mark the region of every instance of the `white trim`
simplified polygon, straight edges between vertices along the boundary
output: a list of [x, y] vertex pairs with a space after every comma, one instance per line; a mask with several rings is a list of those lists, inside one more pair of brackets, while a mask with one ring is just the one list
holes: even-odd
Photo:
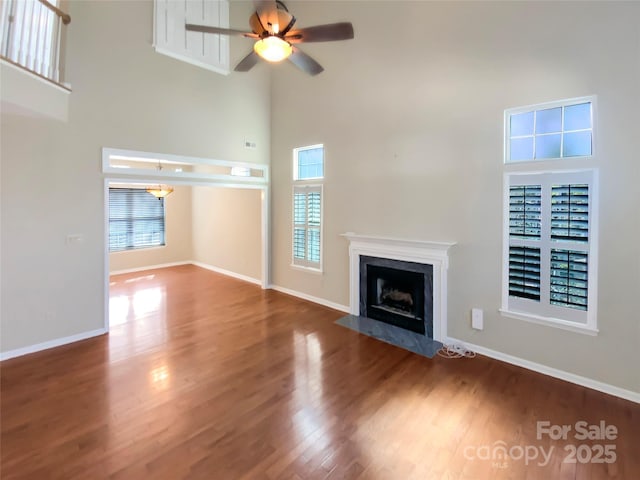
[[[171, 183], [189, 185], [222, 186], [240, 188], [265, 188], [269, 182], [269, 165], [262, 163], [253, 163], [185, 156], [102, 147], [102, 172], [115, 181], [121, 180], [126, 182], [136, 181], [149, 184], [170, 180]], [[168, 170], [161, 171], [137, 168], [118, 168], [111, 165], [111, 159], [145, 162], [187, 165], [202, 165], [229, 168], [229, 174], [219, 174], [183, 171], [179, 172]], [[243, 167], [262, 172], [262, 176], [239, 177], [230, 173], [232, 167]]]
[[[292, 197], [291, 223], [292, 227], [291, 234], [291, 266], [299, 267], [304, 271], [319, 273], [323, 273], [323, 253], [324, 241], [323, 237], [324, 231], [324, 186], [321, 184], [294, 184], [292, 188]], [[308, 259], [308, 242], [305, 241], [305, 259], [299, 259], [294, 256], [295, 236], [295, 228], [305, 228], [306, 235], [307, 239], [309, 230], [316, 230], [316, 227], [311, 227], [308, 222], [307, 209], [310, 193], [320, 193], [320, 243], [320, 258], [318, 262], [313, 262]], [[296, 193], [304, 193], [305, 197], [305, 225], [295, 223], [295, 199]]]
[[110, 273], [109, 230], [110, 230], [109, 211], [109, 201], [110, 197], [109, 186], [109, 180], [106, 178], [103, 179], [103, 222], [104, 230], [103, 235], [104, 243], [103, 248], [104, 252], [103, 257], [103, 265], [104, 271], [103, 276], [104, 280], [103, 285], [103, 316], [104, 331], [109, 332], [110, 326], [110, 316], [109, 312], [110, 304], [110, 283], [109, 279]]
[[117, 275], [137, 272], [156, 269], [172, 267], [192, 264], [192, 261], [181, 261], [177, 262], [173, 262], [160, 264], [151, 265], [140, 267], [120, 270], [109, 272], [109, 275]]
[[447, 285], [448, 251], [455, 243], [451, 242], [436, 242], [420, 240], [400, 239], [367, 235], [362, 235], [349, 232], [340, 235], [349, 239], [350, 273], [350, 314], [355, 315], [360, 315], [360, 256], [362, 255], [428, 264], [433, 266], [433, 338], [438, 341], [446, 337], [447, 327]]
[[556, 378], [575, 384], [624, 399], [640, 404], [640, 392], [636, 392], [578, 375], [524, 359], [477, 345], [466, 342], [450, 337], [446, 337], [446, 341], [442, 342], [448, 345], [455, 344], [460, 344], [465, 348], [488, 357]]
[[258, 279], [218, 267], [208, 264], [196, 261], [192, 261], [188, 262], [195, 266], [205, 269], [227, 276], [240, 280], [254, 284], [260, 286], [262, 285], [262, 280]]
[[[564, 161], [572, 159], [591, 159], [596, 157], [596, 143], [597, 95], [590, 95], [579, 97], [505, 109], [504, 114], [503, 165], [515, 165], [523, 163], [555, 161]], [[564, 131], [564, 114], [561, 118], [561, 131], [547, 134], [535, 134], [535, 119], [537, 111], [561, 107], [568, 107], [584, 103], [591, 103], [591, 129], [568, 130]], [[512, 138], [530, 138], [534, 139], [534, 158], [523, 160], [510, 160], [510, 116], [530, 112], [534, 112], [534, 130], [532, 135], [516, 136]], [[564, 157], [562, 147], [564, 139], [564, 133], [578, 132], [576, 131], [587, 131], [591, 132], [591, 154], [582, 156], [570, 156]], [[535, 158], [535, 139], [540, 136], [557, 134], [561, 135], [561, 142], [560, 157], [544, 158]]]
[[130, 171], [128, 175], [123, 171], [132, 169], [119, 169], [110, 167], [110, 156], [137, 158], [156, 161], [161, 160], [174, 163], [188, 163], [231, 167], [235, 166], [248, 167], [263, 171], [263, 177], [254, 177], [254, 183], [244, 183], [235, 181], [241, 177], [229, 175], [217, 176], [216, 181], [210, 180], [182, 178], [175, 175], [165, 175], [164, 178], [171, 178], [171, 183], [180, 185], [230, 188], [261, 189], [261, 251], [262, 255], [260, 284], [263, 289], [267, 289], [271, 279], [271, 263], [270, 240], [271, 236], [270, 213], [270, 176], [269, 165], [265, 164], [241, 162], [174, 155], [102, 147], [102, 169], [104, 177], [104, 236], [105, 241], [104, 256], [104, 325], [105, 331], [109, 332], [109, 257], [108, 244], [109, 222], [109, 187], [110, 183], [119, 181], [153, 183], [153, 177], [152, 172], [143, 170], [140, 175]]
[[98, 329], [48, 341], [8, 351], [0, 353], [0, 361], [1, 361], [53, 348], [91, 338], [108, 333], [105, 328]]
[[303, 265], [299, 265], [291, 262], [290, 267], [297, 270], [303, 271], [314, 274], [321, 275], [323, 274], [323, 270], [313, 267], [308, 267]]
[[[325, 177], [324, 144], [315, 144], [315, 145], [293, 148], [293, 178], [294, 182], [299, 182], [314, 181], [323, 180]], [[322, 160], [322, 176], [316, 177], [312, 177], [301, 179], [299, 177], [299, 167], [298, 156], [299, 152], [309, 150], [316, 149], [320, 149], [320, 147], [323, 151]]]
[[270, 281], [270, 241], [271, 235], [270, 230], [271, 226], [270, 215], [270, 188], [268, 184], [261, 192], [261, 241], [262, 245], [261, 266], [261, 280], [260, 284], [263, 289], [267, 289]]
[[199, 61], [193, 58], [176, 53], [169, 50], [165, 48], [154, 45], [154, 50], [158, 53], [189, 64], [220, 74], [227, 76], [231, 71], [228, 65], [223, 67], [217, 67], [211, 64], [204, 62]]
[[448, 261], [448, 249], [455, 245], [455, 242], [438, 242], [413, 239], [402, 239], [391, 237], [369, 235], [357, 234], [353, 232], [347, 232], [340, 235], [352, 242], [359, 242], [375, 244], [382, 246], [394, 247], [406, 249], [418, 249], [423, 254], [436, 257], [442, 261]]
[[0, 64], [5, 65], [20, 73], [37, 80], [44, 84], [49, 86], [61, 92], [68, 94], [72, 94], [71, 85], [69, 84], [62, 84], [51, 78], [46, 77], [46, 75], [37, 73], [25, 66], [17, 65], [12, 62], [8, 61], [3, 58], [0, 58]]
[[505, 317], [525, 321], [532, 323], [553, 327], [577, 333], [580, 333], [596, 337], [599, 331], [597, 328], [561, 319], [547, 317], [521, 312], [507, 310], [502, 308], [498, 311]]
[[[525, 171], [521, 172], [505, 172], [503, 184], [503, 215], [501, 313], [508, 317], [556, 327], [570, 331], [592, 335], [597, 335], [598, 249], [598, 219], [599, 197], [598, 186], [599, 172], [597, 168], [586, 169]], [[586, 183], [589, 187], [589, 235], [587, 244], [551, 241], [551, 194], [552, 184], [557, 183]], [[587, 300], [588, 310], [584, 311], [551, 305], [549, 300], [550, 292], [550, 251], [555, 248], [586, 252], [588, 256], [588, 296]], [[511, 185], [541, 185], [541, 231], [539, 239], [533, 240], [511, 239], [509, 229], [510, 189]], [[540, 301], [509, 296], [508, 288], [509, 282], [509, 249], [510, 245], [521, 245], [539, 248], [541, 252], [540, 293]]]
[[276, 291], [309, 301], [329, 308], [347, 313], [350, 313], [350, 307], [348, 306], [339, 304], [328, 300], [290, 289], [276, 285], [270, 285], [269, 289], [270, 288]]

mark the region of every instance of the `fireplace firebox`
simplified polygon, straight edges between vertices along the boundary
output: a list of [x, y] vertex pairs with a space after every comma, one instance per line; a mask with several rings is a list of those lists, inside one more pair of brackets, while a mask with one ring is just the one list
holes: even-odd
[[433, 278], [433, 269], [432, 265], [376, 257], [360, 256], [360, 314], [364, 316], [391, 324], [433, 338], [433, 316], [432, 312], [433, 294], [432, 282]]

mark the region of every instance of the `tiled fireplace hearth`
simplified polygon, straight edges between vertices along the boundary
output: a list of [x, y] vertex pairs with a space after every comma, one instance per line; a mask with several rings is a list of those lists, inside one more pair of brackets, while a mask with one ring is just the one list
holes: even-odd
[[350, 272], [350, 315], [373, 319], [393, 325], [441, 342], [446, 335], [447, 282], [448, 250], [454, 243], [399, 239], [363, 235], [352, 233], [342, 234], [349, 240]]

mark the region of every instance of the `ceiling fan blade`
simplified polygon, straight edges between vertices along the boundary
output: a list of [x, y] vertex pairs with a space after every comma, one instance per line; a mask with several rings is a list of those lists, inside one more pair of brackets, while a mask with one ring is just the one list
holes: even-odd
[[292, 63], [305, 72], [313, 76], [320, 73], [325, 69], [311, 57], [296, 47], [293, 47], [293, 52], [288, 58]]
[[248, 71], [256, 65], [259, 60], [259, 56], [253, 50], [238, 63], [234, 69], [234, 71], [240, 72], [244, 72]]
[[316, 42], [321, 42], [345, 40], [354, 38], [354, 34], [353, 25], [349, 22], [341, 22], [332, 24], [320, 25], [291, 31], [286, 34], [285, 38], [289, 43]]
[[256, 9], [256, 13], [264, 29], [271, 33], [275, 34], [279, 33], [280, 29], [277, 4], [275, 0], [254, 0], [254, 4]]
[[188, 31], [216, 34], [233, 35], [240, 35], [251, 38], [258, 38], [258, 36], [253, 33], [234, 29], [223, 28], [211, 26], [204, 25], [186, 24], [184, 28]]

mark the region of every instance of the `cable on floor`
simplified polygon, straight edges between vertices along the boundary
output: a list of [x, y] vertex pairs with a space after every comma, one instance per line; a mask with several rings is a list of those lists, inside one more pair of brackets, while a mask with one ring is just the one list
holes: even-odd
[[472, 351], [467, 349], [461, 345], [444, 345], [439, 351], [438, 349], [437, 355], [442, 357], [451, 359], [456, 358], [474, 358], [476, 355], [476, 353]]

